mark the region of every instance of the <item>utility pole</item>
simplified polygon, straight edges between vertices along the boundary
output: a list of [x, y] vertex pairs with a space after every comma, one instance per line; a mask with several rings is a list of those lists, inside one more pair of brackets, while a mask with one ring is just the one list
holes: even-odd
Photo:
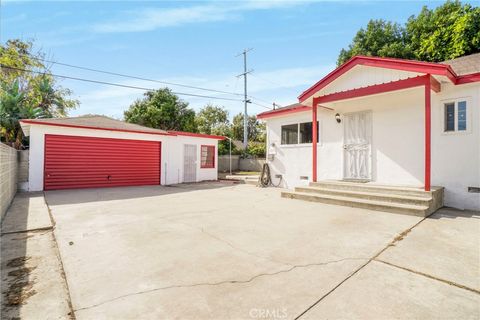
[[237, 57], [241, 55], [243, 55], [244, 61], [244, 72], [236, 77], [244, 76], [244, 137], [243, 142], [244, 150], [248, 149], [247, 148], [248, 142], [248, 119], [247, 104], [252, 102], [248, 99], [247, 90], [247, 74], [251, 73], [254, 70], [251, 70], [247, 71], [247, 53], [252, 50], [254, 49], [252, 48], [248, 48], [250, 49], [244, 49], [243, 53], [238, 54]]

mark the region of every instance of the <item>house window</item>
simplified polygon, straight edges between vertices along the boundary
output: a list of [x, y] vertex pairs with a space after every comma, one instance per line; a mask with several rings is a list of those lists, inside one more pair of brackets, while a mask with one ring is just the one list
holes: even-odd
[[[312, 143], [313, 132], [312, 123], [313, 122], [308, 122], [304, 123], [300, 123], [299, 126], [299, 143]], [[317, 120], [317, 141], [319, 141], [319, 123]]]
[[291, 144], [297, 144], [298, 142], [298, 124], [293, 124], [291, 125], [285, 125], [281, 127], [281, 143], [282, 145]]
[[[312, 143], [312, 132], [313, 134], [312, 122], [306, 122], [304, 123], [299, 123], [295, 124], [285, 125], [281, 127], [281, 138], [282, 136], [281, 145], [296, 144], [301, 144]], [[319, 139], [319, 130], [317, 130], [317, 142]], [[319, 128], [319, 123], [317, 120], [317, 128]]]
[[464, 100], [459, 100], [459, 101], [444, 103], [444, 132], [448, 132], [467, 131], [467, 102]]
[[202, 145], [201, 148], [201, 168], [214, 168], [215, 166], [215, 146]]

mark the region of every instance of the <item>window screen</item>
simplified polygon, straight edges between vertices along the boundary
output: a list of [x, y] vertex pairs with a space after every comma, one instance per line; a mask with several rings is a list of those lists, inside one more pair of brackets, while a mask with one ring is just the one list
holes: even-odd
[[458, 104], [458, 130], [461, 131], [465, 131], [467, 128], [467, 122], [466, 124], [467, 118], [466, 101], [459, 101]]
[[289, 144], [297, 144], [298, 142], [298, 124], [293, 124], [291, 125], [285, 125], [281, 127], [281, 143], [282, 145]]
[[201, 168], [214, 168], [215, 166], [215, 146], [210, 146], [202, 145], [201, 148]]
[[445, 107], [445, 120], [444, 131], [447, 132], [451, 131], [455, 131], [455, 104], [453, 103], [448, 103], [444, 105]]
[[[299, 124], [300, 136], [299, 143], [312, 143], [312, 132], [313, 134], [312, 122], [307, 122], [305, 123], [301, 123]], [[319, 139], [319, 123], [317, 120], [317, 142]]]

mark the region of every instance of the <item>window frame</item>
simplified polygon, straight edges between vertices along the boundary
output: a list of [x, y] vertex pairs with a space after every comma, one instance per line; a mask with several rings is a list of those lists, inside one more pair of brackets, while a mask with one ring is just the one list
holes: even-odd
[[[200, 168], [203, 169], [214, 169], [215, 167], [215, 160], [216, 162], [215, 151], [216, 153], [215, 145], [201, 145], [200, 150]], [[210, 164], [206, 161], [205, 165], [203, 162], [203, 149], [204, 147], [207, 148], [207, 158], [206, 160], [208, 160], [208, 149], [212, 149], [212, 163]]]
[[[312, 121], [300, 121], [285, 123], [280, 125], [280, 146], [283, 147], [291, 147], [308, 146], [312, 145], [313, 142], [301, 142], [300, 127], [301, 124], [310, 123], [312, 123]], [[288, 144], [283, 144], [282, 142], [283, 134], [283, 130], [282, 130], [284, 126], [290, 126], [292, 125], [296, 125], [297, 129], [297, 139], [296, 143]], [[320, 120], [317, 120], [317, 145], [321, 144], [320, 138], [321, 140], [320, 130], [321, 126], [320, 125]], [[313, 132], [313, 127], [312, 130]], [[312, 137], [313, 139], [313, 134]]]
[[[470, 133], [472, 128], [471, 113], [471, 97], [459, 97], [461, 98], [447, 99], [441, 101], [441, 131], [442, 135], [457, 135], [466, 134]], [[446, 131], [446, 110], [448, 104], [454, 104], [454, 130]], [[466, 102], [466, 119], [465, 123], [466, 127], [466, 130], [458, 130], [459, 124], [459, 120], [458, 106], [460, 102]]]

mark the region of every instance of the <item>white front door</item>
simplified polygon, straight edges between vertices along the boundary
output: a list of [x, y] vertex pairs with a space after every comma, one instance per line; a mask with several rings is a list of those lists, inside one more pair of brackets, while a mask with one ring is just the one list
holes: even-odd
[[371, 180], [371, 128], [372, 124], [370, 111], [350, 113], [344, 115], [344, 179], [363, 180]]
[[185, 144], [184, 147], [184, 163], [183, 178], [183, 182], [196, 182], [197, 156], [197, 147], [198, 146], [194, 145]]

